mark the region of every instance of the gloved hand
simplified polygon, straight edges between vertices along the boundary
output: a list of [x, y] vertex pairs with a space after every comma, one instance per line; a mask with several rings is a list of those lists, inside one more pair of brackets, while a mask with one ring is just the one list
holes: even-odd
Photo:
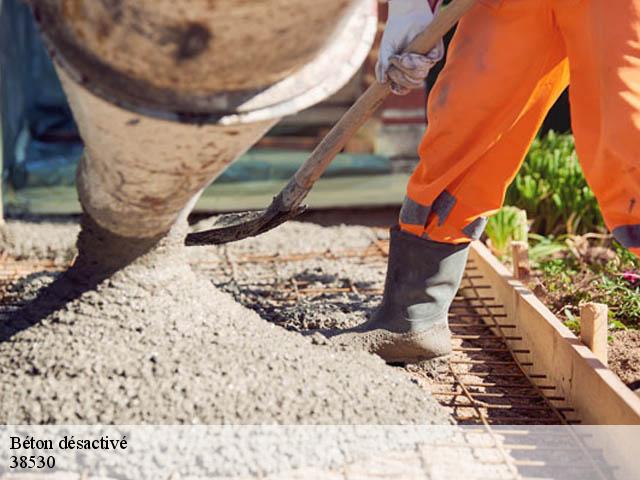
[[444, 45], [442, 40], [439, 45], [426, 55], [411, 53], [403, 54], [401, 53], [415, 37], [425, 29], [433, 21], [434, 13], [431, 8], [431, 4], [435, 4], [437, 10], [442, 0], [431, 1], [425, 0], [387, 0], [389, 4], [389, 13], [380, 48], [379, 56], [375, 71], [377, 80], [381, 83], [390, 80], [393, 93], [400, 95], [406, 95], [411, 90], [422, 86], [430, 70], [444, 55]]

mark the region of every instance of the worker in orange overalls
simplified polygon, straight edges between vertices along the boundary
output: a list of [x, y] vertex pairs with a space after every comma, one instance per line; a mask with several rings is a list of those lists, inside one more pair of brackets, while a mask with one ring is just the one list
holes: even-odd
[[[446, 65], [431, 92], [428, 105], [428, 127], [419, 150], [420, 162], [409, 182], [398, 225], [392, 229], [388, 270], [382, 304], [368, 322], [338, 337], [349, 343], [355, 342], [391, 362], [411, 362], [447, 354], [452, 349], [447, 321], [448, 311], [463, 275], [470, 241], [481, 237], [487, 216], [501, 207], [508, 185], [512, 182], [547, 112], [569, 84], [576, 147], [585, 176], [596, 195], [607, 225], [617, 240], [636, 255], [640, 255], [640, 0], [480, 0], [460, 23], [449, 50]], [[376, 71], [379, 82], [390, 81], [394, 92], [400, 95], [422, 85], [431, 67], [440, 56], [438, 48], [426, 56], [398, 53], [432, 21], [436, 0], [389, 0], [389, 14]]]

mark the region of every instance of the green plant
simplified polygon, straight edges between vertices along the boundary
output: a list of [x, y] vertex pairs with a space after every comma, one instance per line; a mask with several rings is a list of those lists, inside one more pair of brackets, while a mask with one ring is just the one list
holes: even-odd
[[595, 197], [585, 180], [576, 155], [573, 137], [569, 135], [560, 135], [551, 131], [546, 137], [535, 139], [520, 171], [506, 193], [506, 204], [524, 209], [532, 220], [531, 231], [544, 235], [577, 234], [604, 230], [604, 224]]
[[489, 218], [485, 232], [490, 241], [490, 245], [494, 253], [499, 257], [505, 257], [508, 253], [511, 241], [523, 241], [527, 240], [528, 229], [527, 216], [525, 211], [511, 206], [506, 206]]
[[561, 313], [563, 313], [566, 318], [564, 323], [574, 334], [578, 335], [580, 331], [580, 322], [578, 318], [573, 314], [571, 310], [572, 306], [568, 306], [563, 309]]
[[559, 315], [568, 327], [574, 331], [578, 329], [575, 312], [580, 304], [586, 302], [605, 303], [609, 308], [609, 327], [611, 332], [629, 327], [638, 328], [640, 324], [640, 283], [633, 280], [636, 274], [620, 270], [621, 259], [618, 257], [606, 263], [585, 263], [584, 258], [577, 258], [567, 250], [559, 257], [540, 260], [537, 271], [545, 289], [545, 300]]
[[579, 271], [579, 267], [576, 261], [573, 257], [565, 257], [546, 260], [541, 262], [539, 267], [543, 281], [548, 291], [553, 293], [557, 292], [563, 296], [570, 297], [575, 297], [579, 292], [573, 292], [574, 281], [573, 281]]
[[612, 246], [619, 260], [620, 264], [620, 268], [639, 269], [640, 271], [640, 259], [616, 241], [612, 241]]
[[530, 247], [529, 250], [529, 255], [532, 265], [536, 266], [541, 262], [557, 255], [565, 253], [569, 250], [566, 241], [563, 237], [558, 238], [551, 236], [547, 237], [534, 233], [529, 233], [528, 239]]
[[612, 312], [609, 312], [610, 321], [609, 322], [609, 331], [627, 330], [628, 329], [626, 325], [625, 325], [620, 321], [615, 319]]
[[599, 289], [601, 293], [601, 300], [608, 305], [615, 318], [624, 318], [626, 325], [631, 325], [640, 326], [640, 285], [634, 286], [625, 281], [621, 275], [603, 274], [599, 284]]

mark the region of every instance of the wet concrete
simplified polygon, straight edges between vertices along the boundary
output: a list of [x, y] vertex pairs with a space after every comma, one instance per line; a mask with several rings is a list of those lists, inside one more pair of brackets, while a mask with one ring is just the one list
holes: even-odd
[[[338, 351], [262, 319], [211, 284], [210, 280], [190, 269], [189, 262], [202, 263], [232, 251], [300, 251], [334, 247], [337, 241], [366, 245], [371, 239], [359, 228], [330, 229], [309, 225], [293, 224], [261, 238], [248, 240], [229, 247], [186, 249], [172, 242], [142, 253], [129, 266], [113, 274], [99, 276], [88, 282], [79, 270], [62, 276], [33, 275], [12, 287], [35, 299], [13, 315], [0, 318], [0, 423], [125, 423], [314, 423], [331, 424], [354, 423], [448, 423], [450, 419], [440, 406], [403, 371], [388, 366], [376, 357], [363, 353]], [[340, 322], [340, 316], [327, 311], [326, 318]], [[23, 225], [18, 228], [27, 233], [31, 227]]]
[[76, 252], [75, 243], [79, 228], [78, 224], [73, 222], [29, 222], [8, 220], [4, 225], [0, 226], [0, 254], [4, 253], [19, 260], [51, 260], [58, 264], [67, 263], [72, 260]]
[[[277, 229], [260, 236], [215, 249], [203, 247], [190, 249], [190, 258], [195, 268], [208, 275], [219, 288], [231, 294], [241, 303], [258, 312], [261, 317], [290, 330], [302, 332], [318, 329], [344, 329], [352, 327], [364, 321], [380, 302], [386, 267], [385, 259], [364, 258], [356, 262], [332, 257], [332, 252], [352, 251], [356, 254], [371, 246], [376, 240], [388, 239], [388, 234], [382, 230], [375, 231], [367, 227], [345, 226], [324, 227], [306, 223], [290, 222]], [[206, 271], [208, 261], [215, 259], [220, 263], [241, 260], [247, 255], [286, 256], [293, 254], [315, 254], [301, 261], [273, 262], [252, 262], [225, 277]], [[283, 295], [294, 288], [293, 283], [300, 289], [337, 290], [326, 294], [320, 293], [311, 301], [307, 298], [285, 301]], [[332, 300], [323, 303], [323, 296]], [[282, 288], [274, 288], [278, 283]]]

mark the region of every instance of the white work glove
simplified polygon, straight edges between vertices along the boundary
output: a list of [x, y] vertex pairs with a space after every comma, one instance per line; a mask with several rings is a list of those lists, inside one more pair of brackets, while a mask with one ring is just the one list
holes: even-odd
[[[410, 90], [422, 87], [432, 67], [444, 57], [444, 44], [441, 40], [438, 46], [426, 55], [411, 53], [403, 54], [401, 53], [417, 35], [423, 31], [433, 20], [434, 14], [428, 0], [387, 0], [389, 4], [389, 11], [388, 18], [381, 42], [378, 60], [375, 71], [377, 80], [382, 83], [390, 80], [393, 93], [400, 95], [406, 95]], [[436, 11], [442, 1], [436, 0]]]

